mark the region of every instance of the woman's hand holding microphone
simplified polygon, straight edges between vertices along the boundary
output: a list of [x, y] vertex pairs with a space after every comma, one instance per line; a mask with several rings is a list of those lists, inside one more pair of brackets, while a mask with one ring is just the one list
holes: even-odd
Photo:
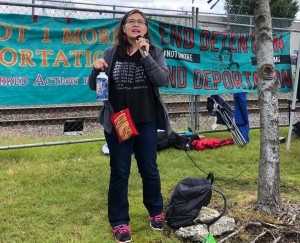
[[150, 44], [149, 45], [149, 40], [142, 37], [143, 36], [138, 35], [137, 37], [136, 35], [136, 41], [138, 45], [140, 51], [142, 55], [142, 57], [144, 57], [148, 56]]

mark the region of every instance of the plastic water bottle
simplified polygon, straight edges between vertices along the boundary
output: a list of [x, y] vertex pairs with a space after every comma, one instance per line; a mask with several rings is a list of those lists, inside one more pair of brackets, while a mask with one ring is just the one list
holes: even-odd
[[96, 99], [99, 100], [103, 101], [108, 99], [108, 76], [104, 73], [106, 72], [100, 72], [96, 79]]

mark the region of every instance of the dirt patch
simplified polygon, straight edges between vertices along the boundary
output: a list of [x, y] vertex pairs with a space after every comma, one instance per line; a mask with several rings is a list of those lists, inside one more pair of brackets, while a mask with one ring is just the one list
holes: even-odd
[[300, 242], [300, 204], [295, 202], [287, 201], [282, 202], [282, 211], [276, 215], [270, 216], [265, 215], [253, 210], [254, 202], [247, 205], [231, 205], [228, 210], [227, 216], [234, 218], [236, 221], [236, 227], [234, 231], [225, 235], [215, 237], [218, 243], [226, 242], [227, 243], [240, 243], [249, 242], [253, 243], [257, 242], [262, 243], [296, 243]]

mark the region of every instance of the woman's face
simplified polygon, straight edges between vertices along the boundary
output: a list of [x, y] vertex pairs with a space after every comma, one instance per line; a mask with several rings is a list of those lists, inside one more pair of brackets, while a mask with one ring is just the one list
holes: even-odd
[[221, 55], [223, 61], [229, 61], [231, 54], [228, 50], [222, 50]]
[[137, 37], [139, 35], [143, 37], [147, 32], [148, 31], [148, 27], [146, 25], [146, 21], [141, 14], [137, 13], [135, 13], [127, 17], [124, 25], [123, 26], [123, 31], [129, 40], [130, 39], [136, 39], [136, 35]]

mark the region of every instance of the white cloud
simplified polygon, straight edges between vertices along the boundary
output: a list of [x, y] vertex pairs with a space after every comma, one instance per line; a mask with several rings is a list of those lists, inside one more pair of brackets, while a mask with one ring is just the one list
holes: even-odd
[[[122, 6], [132, 8], [143, 8], [141, 7], [154, 8], [168, 10], [182, 10], [191, 11], [192, 7], [198, 8], [200, 12], [211, 14], [215, 13], [220, 14], [226, 14], [224, 7], [225, 0], [221, 0], [215, 5], [213, 9], [209, 9], [213, 4], [217, 2], [217, 0], [211, 0], [210, 4], [207, 3], [207, 0], [172, 0], [174, 1], [166, 0], [109, 0], [84, 0], [86, 1], [80, 0], [60, 0], [61, 2], [70, 3], [85, 3], [105, 5], [110, 5]], [[300, 19], [300, 11], [295, 18]], [[33, 1], [31, 0], [19, 0], [22, 1]], [[300, 6], [300, 0], [297, 0], [299, 4]], [[43, 0], [36, 0], [37, 2]]]
[[[218, 0], [212, 0], [210, 4], [207, 3], [207, 0], [194, 0], [194, 4], [191, 0], [176, 0], [172, 1], [168, 0], [133, 0], [135, 1], [129, 0], [121, 0], [107, 1], [93, 0], [95, 1], [90, 0], [85, 2], [96, 2], [100, 4], [119, 5], [131, 7], [131, 6], [135, 7], [139, 7], [158, 8], [169, 10], [184, 10], [191, 11], [192, 7], [199, 8], [200, 13], [201, 12], [212, 13], [225, 13], [224, 8], [224, 0], [220, 0], [217, 4], [213, 9], [209, 8]], [[75, 2], [74, 0], [72, 1]]]

